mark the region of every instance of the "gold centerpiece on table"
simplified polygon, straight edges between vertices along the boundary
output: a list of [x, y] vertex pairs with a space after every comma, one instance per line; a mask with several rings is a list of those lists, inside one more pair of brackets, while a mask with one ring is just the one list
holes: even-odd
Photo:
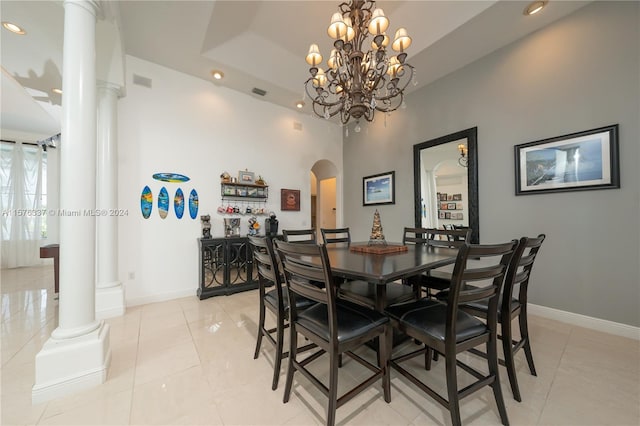
[[369, 246], [376, 245], [382, 245], [386, 247], [387, 243], [383, 233], [383, 229], [381, 224], [380, 215], [377, 209], [376, 209], [373, 220], [373, 224], [371, 233], [368, 244]]

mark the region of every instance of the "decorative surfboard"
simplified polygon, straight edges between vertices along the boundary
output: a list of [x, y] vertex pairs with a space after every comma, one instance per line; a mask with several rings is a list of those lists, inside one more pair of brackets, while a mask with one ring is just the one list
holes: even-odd
[[189, 202], [188, 200], [190, 217], [194, 220], [197, 216], [198, 211], [199, 203], [198, 195], [195, 189], [192, 189], [189, 196]]
[[151, 190], [148, 186], [145, 186], [142, 191], [141, 195], [140, 204], [142, 215], [144, 219], [148, 219], [151, 214], [153, 206], [153, 196]]
[[177, 218], [180, 219], [183, 217], [185, 205], [184, 200], [184, 196], [183, 192], [180, 187], [176, 191], [174, 198], [174, 210]]
[[165, 187], [162, 187], [158, 195], [158, 208], [159, 214], [162, 219], [165, 219], [167, 216], [169, 208], [169, 196], [167, 191]]
[[190, 178], [184, 175], [176, 173], [156, 173], [152, 175], [153, 179], [160, 181], [167, 182], [175, 183], [186, 182], [190, 180]]

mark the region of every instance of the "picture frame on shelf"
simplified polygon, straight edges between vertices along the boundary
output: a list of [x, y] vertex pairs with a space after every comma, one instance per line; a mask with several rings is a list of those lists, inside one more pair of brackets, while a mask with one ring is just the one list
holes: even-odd
[[462, 210], [464, 209], [463, 204], [464, 203], [455, 203], [456, 205], [456, 210]]
[[281, 211], [300, 211], [300, 190], [290, 189], [281, 189]]
[[439, 211], [438, 214], [439, 219], [445, 219], [445, 212], [443, 211]]
[[451, 219], [451, 212], [445, 212], [445, 219]]
[[447, 209], [450, 210], [456, 210], [456, 203], [448, 203]]
[[376, 205], [395, 204], [395, 171], [391, 171], [374, 175], [363, 177], [363, 206]]
[[462, 194], [453, 194], [453, 201], [461, 201], [462, 199]]
[[515, 164], [515, 195], [526, 195], [544, 193], [620, 188], [618, 124], [521, 144], [514, 146]]
[[238, 174], [238, 183], [243, 184], [254, 184], [255, 180], [255, 174], [252, 172], [246, 171], [239, 171]]
[[448, 204], [449, 203], [444, 202], [440, 203], [440, 210], [448, 210]]

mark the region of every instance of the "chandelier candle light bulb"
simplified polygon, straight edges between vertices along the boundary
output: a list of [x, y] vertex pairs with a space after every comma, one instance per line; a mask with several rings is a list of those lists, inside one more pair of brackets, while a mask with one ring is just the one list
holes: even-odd
[[393, 112], [403, 104], [404, 92], [409, 82], [413, 80], [414, 68], [406, 61], [407, 55], [404, 51], [412, 44], [406, 28], [399, 28], [396, 33], [391, 48], [399, 53], [395, 56], [386, 54], [391, 39], [385, 34], [389, 27], [389, 21], [382, 9], [375, 7], [375, 0], [350, 0], [339, 5], [339, 11], [332, 15], [327, 33], [334, 41], [334, 46], [328, 58], [326, 71], [319, 67], [322, 62], [322, 56], [317, 44], [311, 44], [306, 60], [310, 66], [309, 71], [311, 75], [305, 83], [305, 92], [313, 102], [313, 112], [320, 117], [329, 118], [339, 115], [342, 125], [349, 123], [352, 117], [357, 121], [363, 117], [369, 122], [373, 121], [375, 110], [386, 113]]

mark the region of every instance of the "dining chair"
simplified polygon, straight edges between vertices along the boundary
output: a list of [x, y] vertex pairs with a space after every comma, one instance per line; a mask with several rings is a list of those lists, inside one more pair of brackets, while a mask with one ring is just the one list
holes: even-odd
[[351, 243], [350, 228], [346, 227], [347, 228], [321, 228], [321, 233], [323, 240], [324, 244], [332, 244], [345, 243], [348, 245]]
[[[336, 410], [359, 393], [381, 379], [385, 402], [390, 402], [390, 376], [388, 363], [391, 345], [391, 330], [388, 319], [384, 314], [362, 306], [337, 299], [335, 286], [325, 245], [298, 244], [281, 241], [274, 241], [275, 247], [282, 263], [290, 301], [303, 296], [318, 303], [303, 311], [296, 310], [296, 304], [291, 303], [290, 328], [290, 354], [283, 403], [289, 402], [293, 383], [294, 373], [298, 371], [315, 385], [328, 399], [326, 424], [331, 426], [335, 424]], [[341, 396], [337, 396], [338, 384], [338, 361], [341, 354], [347, 355], [374, 373]], [[352, 352], [374, 338], [379, 340], [379, 362], [377, 366]], [[308, 365], [326, 353], [329, 358], [329, 382], [328, 387], [314, 375]], [[297, 356], [298, 333], [317, 345], [319, 350], [300, 361]], [[323, 281], [326, 289], [320, 289], [309, 282]]]
[[[404, 228], [403, 243], [423, 244], [435, 247], [439, 247], [458, 248], [470, 241], [471, 233], [471, 228], [461, 229], [410, 228]], [[425, 290], [427, 296], [432, 296], [434, 292], [441, 291], [449, 288], [451, 281], [451, 272], [445, 269], [433, 269], [426, 272], [406, 279], [406, 283], [411, 285], [416, 288]]]
[[[263, 335], [275, 348], [274, 370], [272, 384], [272, 390], [277, 389], [280, 373], [282, 359], [288, 357], [288, 351], [283, 353], [284, 332], [285, 328], [289, 327], [288, 320], [290, 313], [288, 294], [284, 288], [282, 275], [275, 254], [271, 238], [266, 237], [248, 236], [250, 242], [253, 248], [253, 261], [258, 273], [259, 293], [259, 319], [256, 345], [254, 355], [254, 359], [258, 358], [260, 352]], [[306, 298], [301, 297], [296, 299], [296, 308], [301, 311], [316, 303]], [[265, 325], [265, 318], [267, 309], [275, 315], [276, 326], [268, 329]], [[306, 345], [298, 350], [302, 351], [309, 349], [316, 345]], [[267, 292], [269, 286], [275, 287]], [[273, 337], [274, 332], [276, 337]]]
[[[523, 348], [531, 375], [537, 376], [532, 354], [528, 328], [527, 310], [528, 288], [531, 271], [538, 252], [545, 238], [545, 234], [541, 234], [534, 238], [522, 237], [513, 257], [508, 270], [498, 306], [497, 315], [500, 326], [501, 334], [497, 336], [502, 341], [504, 360], [498, 360], [506, 366], [514, 399], [521, 403], [521, 396], [517, 380], [514, 358], [516, 353]], [[487, 318], [489, 307], [487, 300], [476, 301], [464, 303], [461, 307], [465, 311], [482, 318]], [[520, 340], [514, 340], [512, 330], [512, 320], [518, 317]], [[485, 353], [474, 350], [472, 352], [485, 357]], [[513, 296], [518, 285], [517, 296]]]
[[288, 242], [292, 242], [308, 244], [317, 244], [316, 229], [285, 229], [281, 232], [283, 232], [284, 241]]
[[[460, 249], [454, 267], [450, 289], [446, 303], [432, 298], [423, 298], [417, 301], [390, 306], [385, 311], [389, 317], [394, 328], [426, 346], [410, 353], [391, 357], [391, 366], [408, 379], [420, 389], [448, 409], [454, 426], [461, 425], [460, 408], [460, 400], [485, 386], [492, 388], [502, 424], [508, 425], [508, 418], [500, 385], [497, 348], [497, 315], [498, 299], [508, 266], [518, 242], [514, 240], [508, 243], [488, 245], [470, 245], [465, 243]], [[444, 355], [447, 396], [443, 396], [399, 364], [424, 353], [425, 369], [430, 370], [433, 350]], [[457, 359], [457, 354], [482, 345], [486, 345], [488, 374], [480, 371]], [[487, 319], [484, 321], [462, 310], [459, 305], [483, 299], [488, 299]], [[458, 387], [458, 366], [477, 380], [459, 391]], [[471, 290], [463, 289], [463, 283], [471, 282], [485, 285]], [[474, 263], [467, 264], [467, 260], [472, 257], [485, 259], [481, 268]]]

